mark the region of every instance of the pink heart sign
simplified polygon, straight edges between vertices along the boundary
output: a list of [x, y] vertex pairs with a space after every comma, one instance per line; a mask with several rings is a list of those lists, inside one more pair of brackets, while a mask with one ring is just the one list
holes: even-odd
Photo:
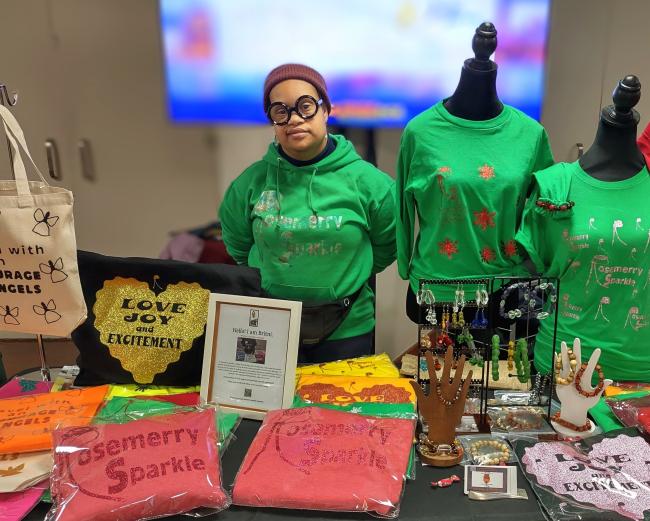
[[650, 509], [650, 445], [641, 437], [622, 434], [613, 438], [604, 438], [599, 442], [594, 444], [588, 454], [581, 453], [569, 444], [560, 442], [543, 442], [526, 448], [521, 460], [527, 473], [535, 476], [539, 484], [550, 488], [558, 494], [571, 497], [579, 503], [592, 505], [603, 510], [614, 511], [625, 517], [638, 521], [644, 519], [644, 511]]

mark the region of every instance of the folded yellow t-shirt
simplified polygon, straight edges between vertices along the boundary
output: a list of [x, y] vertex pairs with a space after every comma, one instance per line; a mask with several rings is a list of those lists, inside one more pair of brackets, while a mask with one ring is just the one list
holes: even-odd
[[296, 394], [305, 401], [315, 403], [328, 403], [342, 405], [361, 402], [392, 403], [416, 403], [416, 396], [408, 378], [386, 378], [351, 376], [302, 375], [298, 382]]
[[397, 378], [400, 376], [399, 371], [385, 352], [380, 354], [311, 365], [299, 366], [296, 370], [297, 376], [310, 374], [321, 375], [356, 376], [379, 377], [388, 377]]

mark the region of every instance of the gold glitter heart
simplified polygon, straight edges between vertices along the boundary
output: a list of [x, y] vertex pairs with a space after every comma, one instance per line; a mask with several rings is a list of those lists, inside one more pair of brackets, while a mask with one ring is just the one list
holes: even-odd
[[147, 283], [133, 278], [118, 277], [104, 282], [103, 288], [98, 291], [93, 309], [95, 316], [95, 327], [100, 333], [100, 341], [109, 349], [111, 356], [119, 360], [123, 368], [132, 374], [135, 382], [143, 384], [151, 383], [155, 375], [164, 372], [170, 363], [178, 361], [182, 353], [190, 349], [195, 339], [203, 334], [207, 318], [209, 290], [204, 289], [197, 283], [180, 282], [168, 285], [165, 291], [156, 296]]

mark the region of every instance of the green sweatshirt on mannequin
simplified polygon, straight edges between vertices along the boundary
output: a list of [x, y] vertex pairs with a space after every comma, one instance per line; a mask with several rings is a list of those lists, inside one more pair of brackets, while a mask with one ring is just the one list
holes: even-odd
[[[411, 120], [403, 132], [397, 167], [397, 258], [400, 277], [410, 280], [412, 291], [417, 292], [419, 279], [464, 279], [491, 276], [527, 276], [514, 239], [533, 172], [551, 165], [553, 160], [546, 133], [541, 125], [515, 108], [505, 105], [499, 115], [489, 120], [473, 121], [455, 117], [440, 102]], [[456, 287], [434, 286], [437, 301], [453, 300]], [[416, 215], [420, 231], [415, 239]]]
[[362, 159], [356, 152], [351, 142], [339, 135], [329, 135], [337, 144], [333, 152], [315, 164], [299, 167], [291, 164], [281, 157], [276, 146], [271, 144], [263, 159], [250, 166], [232, 183], [225, 195], [219, 211], [225, 245], [230, 255], [239, 263], [260, 269], [264, 289], [273, 297], [312, 303], [327, 302], [351, 295], [363, 286], [362, 291], [347, 316], [328, 340], [344, 339], [368, 333], [374, 329], [374, 293], [367, 283], [372, 274], [379, 273], [394, 261], [396, 251], [395, 236], [394, 182], [390, 177]]

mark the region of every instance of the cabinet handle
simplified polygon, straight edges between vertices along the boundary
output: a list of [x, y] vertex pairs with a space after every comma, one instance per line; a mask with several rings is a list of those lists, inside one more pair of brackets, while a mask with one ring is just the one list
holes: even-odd
[[47, 161], [49, 174], [52, 179], [59, 181], [62, 179], [62, 175], [61, 171], [60, 160], [57, 146], [55, 140], [52, 138], [48, 138], [45, 142]]
[[580, 143], [576, 143], [577, 153], [577, 158], [580, 159], [584, 154], [584, 144], [579, 142]]
[[82, 177], [90, 181], [95, 181], [96, 177], [91, 144], [89, 140], [84, 138], [79, 140], [78, 144], [81, 166], [81, 171]]

